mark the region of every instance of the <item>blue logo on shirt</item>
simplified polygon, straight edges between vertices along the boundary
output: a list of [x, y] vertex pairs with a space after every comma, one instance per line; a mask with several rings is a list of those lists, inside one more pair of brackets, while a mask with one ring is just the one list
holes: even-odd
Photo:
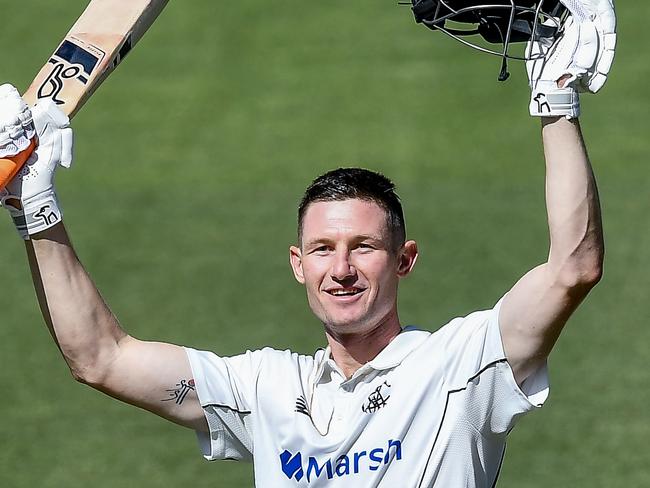
[[286, 450], [280, 454], [281, 467], [285, 475], [290, 479], [294, 479], [299, 482], [305, 475], [308, 483], [322, 476], [331, 479], [335, 476], [340, 477], [357, 474], [361, 471], [376, 471], [393, 460], [402, 460], [401, 440], [389, 440], [386, 449], [381, 447], [342, 455], [334, 460], [330, 458], [319, 460], [312, 456], [308, 457], [304, 466], [302, 452], [292, 453]]
[[302, 464], [302, 456], [300, 452], [294, 455], [293, 455], [286, 449], [280, 456], [281, 463], [282, 469], [286, 476], [290, 479], [295, 476], [296, 481], [300, 481], [304, 475]]

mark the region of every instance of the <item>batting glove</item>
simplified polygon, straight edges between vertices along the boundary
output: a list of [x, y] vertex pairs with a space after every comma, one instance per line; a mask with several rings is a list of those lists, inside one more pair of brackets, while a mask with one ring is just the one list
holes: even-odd
[[[17, 121], [1, 129], [4, 134], [14, 134], [10, 137], [0, 137], [0, 141], [7, 140], [7, 144], [0, 143], [0, 156], [12, 156], [21, 151], [9, 152], [13, 145], [17, 150], [22, 146], [15, 141], [28, 140], [35, 130], [38, 140], [37, 148], [14, 178], [0, 194], [0, 202], [9, 212], [21, 236], [27, 241], [32, 235], [50, 228], [62, 220], [62, 215], [53, 185], [55, 170], [59, 165], [69, 168], [73, 158], [73, 136], [68, 117], [49, 100], [41, 101], [30, 110], [25, 110], [26, 106], [15, 89], [8, 89], [5, 84], [0, 90], [4, 97], [0, 97], [0, 112], [4, 121]], [[34, 125], [23, 123], [31, 117]]]
[[[530, 41], [527, 47], [527, 71], [532, 92], [530, 104], [530, 113], [534, 116], [564, 116], [570, 119], [580, 115], [579, 92], [597, 93], [605, 83], [614, 58], [616, 43], [616, 18], [613, 0], [561, 0], [571, 13], [564, 26], [562, 35], [556, 40], [549, 38], [537, 38]], [[563, 79], [563, 87], [558, 86], [559, 79]]]
[[29, 147], [31, 140], [35, 135], [35, 130], [31, 111], [14, 86], [8, 84], [0, 85], [0, 158], [16, 155]]

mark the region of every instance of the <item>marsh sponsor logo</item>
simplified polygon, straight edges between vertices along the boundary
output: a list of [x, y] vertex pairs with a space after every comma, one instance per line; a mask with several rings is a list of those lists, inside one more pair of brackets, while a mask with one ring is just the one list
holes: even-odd
[[343, 477], [369, 471], [375, 471], [392, 461], [398, 461], [402, 459], [401, 440], [389, 440], [386, 447], [381, 447], [342, 455], [335, 459], [330, 458], [318, 459], [312, 456], [303, 458], [302, 452], [292, 453], [286, 450], [279, 455], [282, 469], [287, 478], [300, 482], [304, 477], [308, 483], [315, 479], [323, 477], [330, 479], [337, 477]]

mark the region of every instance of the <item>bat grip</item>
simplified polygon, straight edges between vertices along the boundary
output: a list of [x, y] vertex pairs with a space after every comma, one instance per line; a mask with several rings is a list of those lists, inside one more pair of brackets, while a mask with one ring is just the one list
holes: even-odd
[[6, 158], [0, 158], [0, 189], [4, 188], [24, 165], [36, 147], [35, 137], [26, 149], [14, 156]]

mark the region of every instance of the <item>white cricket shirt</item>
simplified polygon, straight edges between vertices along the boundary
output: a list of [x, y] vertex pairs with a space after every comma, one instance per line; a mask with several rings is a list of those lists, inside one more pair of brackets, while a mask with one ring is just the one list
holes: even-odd
[[545, 366], [529, 378], [520, 390], [505, 358], [499, 330], [497, 305], [494, 309], [455, 319], [434, 333], [407, 327], [375, 358], [346, 380], [330, 356], [329, 349], [317, 351], [313, 357], [268, 348], [225, 359], [209, 352], [186, 349], [193, 372], [197, 392], [210, 428], [210, 433], [197, 433], [204, 457], [209, 460], [221, 459], [254, 460], [255, 481], [257, 488], [306, 487], [404, 488], [427, 487], [454, 488], [494, 487], [504, 455], [506, 437], [519, 417], [543, 404], [548, 394], [548, 380]]

